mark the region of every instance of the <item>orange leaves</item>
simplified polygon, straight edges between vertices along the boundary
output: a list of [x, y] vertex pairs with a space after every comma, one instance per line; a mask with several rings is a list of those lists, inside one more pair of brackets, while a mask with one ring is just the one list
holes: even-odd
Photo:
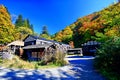
[[63, 35], [69, 35], [73, 34], [73, 31], [69, 28], [71, 27], [66, 27], [63, 32]]
[[55, 36], [55, 40], [56, 40], [60, 42], [62, 41], [62, 36], [63, 36], [62, 32], [58, 32]]
[[73, 34], [73, 32], [69, 26], [68, 25], [65, 29], [59, 32], [55, 35], [55, 40], [60, 41], [58, 42], [62, 42], [64, 40], [71, 38]]
[[103, 28], [102, 24], [94, 22], [83, 22], [81, 29], [80, 27], [78, 31], [80, 32], [79, 33], [83, 32], [83, 33], [87, 31], [87, 30], [90, 31], [91, 34], [94, 34], [94, 31], [98, 30], [102, 28]]

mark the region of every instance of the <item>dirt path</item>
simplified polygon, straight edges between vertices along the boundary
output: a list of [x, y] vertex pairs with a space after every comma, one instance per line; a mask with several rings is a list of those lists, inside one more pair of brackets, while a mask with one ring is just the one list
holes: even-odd
[[97, 72], [93, 66], [94, 60], [95, 57], [89, 56], [79, 57], [81, 56], [71, 56], [69, 57], [68, 58], [68, 59], [70, 63], [73, 67], [73, 69], [71, 69], [79, 73], [80, 77], [79, 79], [82, 80], [107, 80]]
[[40, 70], [27, 70], [15, 69], [11, 69], [0, 67], [0, 80], [106, 80], [96, 72], [93, 67], [93, 61], [94, 57], [85, 57], [81, 58], [78, 56], [71, 56], [73, 57], [65, 58], [69, 60], [70, 63], [71, 64], [63, 67], [50, 69]]

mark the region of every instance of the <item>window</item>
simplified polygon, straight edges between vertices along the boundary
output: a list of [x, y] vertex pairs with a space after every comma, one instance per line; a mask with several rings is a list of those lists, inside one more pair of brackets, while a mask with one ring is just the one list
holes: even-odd
[[32, 52], [32, 56], [33, 58], [37, 58], [37, 52]]

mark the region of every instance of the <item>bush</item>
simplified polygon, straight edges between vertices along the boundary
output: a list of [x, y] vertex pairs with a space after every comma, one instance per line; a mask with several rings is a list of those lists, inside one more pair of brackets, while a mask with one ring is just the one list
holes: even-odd
[[55, 56], [54, 54], [54, 58], [52, 59], [54, 59], [53, 63], [59, 66], [63, 66], [64, 65], [68, 63], [64, 60], [65, 56], [65, 52], [64, 54], [63, 51], [59, 50], [57, 50]]
[[120, 68], [119, 70], [120, 66], [120, 38], [118, 37], [114, 37], [108, 40], [102, 45], [100, 49], [98, 49], [97, 56], [99, 57], [96, 57], [95, 62], [95, 64], [96, 68], [100, 69], [104, 70], [103, 69], [107, 71], [107, 72], [111, 72], [117, 74], [115, 75], [120, 74]]
[[55, 52], [54, 50], [54, 53], [46, 52], [44, 57], [43, 57], [41, 61], [38, 62], [38, 65], [46, 65], [50, 63], [52, 63], [58, 66], [62, 66], [66, 64], [66, 63], [65, 59], [64, 61], [65, 55], [64, 51], [60, 48], [57, 48]]
[[53, 54], [49, 53], [45, 53], [44, 57], [43, 58], [40, 62], [44, 63], [45, 64], [50, 63], [48, 62], [52, 62]]
[[42, 60], [37, 63], [37, 64], [42, 66], [47, 64], [48, 63], [44, 60]]

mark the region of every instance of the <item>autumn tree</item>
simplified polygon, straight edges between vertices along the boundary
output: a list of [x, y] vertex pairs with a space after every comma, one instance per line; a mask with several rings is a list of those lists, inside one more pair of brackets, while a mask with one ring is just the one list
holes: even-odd
[[14, 40], [14, 26], [11, 21], [11, 17], [8, 11], [5, 6], [1, 5], [0, 6], [0, 43], [5, 43], [10, 42]]
[[63, 35], [61, 30], [60, 32], [56, 33], [54, 39], [55, 40], [59, 42], [62, 42], [62, 39]]
[[63, 34], [62, 38], [62, 42], [69, 43], [72, 39], [73, 32], [69, 26], [67, 26], [62, 32], [62, 36]]

